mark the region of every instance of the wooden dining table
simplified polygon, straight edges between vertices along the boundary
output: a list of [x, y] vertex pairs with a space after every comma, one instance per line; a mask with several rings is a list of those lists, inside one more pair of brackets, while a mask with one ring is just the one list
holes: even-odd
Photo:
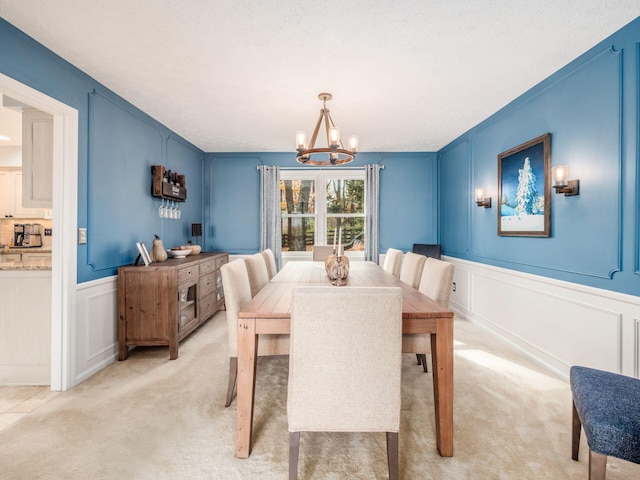
[[[324, 268], [324, 262], [291, 261], [239, 311], [238, 326], [237, 416], [236, 452], [237, 458], [247, 458], [251, 451], [257, 356], [257, 345], [261, 334], [290, 334], [291, 295], [294, 288], [302, 286], [332, 286]], [[354, 261], [350, 265], [350, 272], [345, 286], [336, 286], [331, 288], [366, 287], [400, 287], [402, 291], [403, 334], [431, 334], [432, 366], [433, 371], [436, 438], [438, 452], [444, 457], [453, 456], [453, 362], [454, 316], [452, 312], [384, 270], [374, 262]]]

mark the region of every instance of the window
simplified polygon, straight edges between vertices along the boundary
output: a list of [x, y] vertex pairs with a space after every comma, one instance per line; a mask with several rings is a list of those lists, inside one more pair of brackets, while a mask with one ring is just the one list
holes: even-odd
[[[341, 241], [345, 251], [356, 256], [364, 256], [364, 226], [365, 218], [364, 171], [351, 170], [328, 171], [324, 170], [282, 170], [281, 176], [282, 252], [311, 252], [313, 245], [332, 245]], [[341, 240], [337, 238], [341, 228], [342, 234]]]

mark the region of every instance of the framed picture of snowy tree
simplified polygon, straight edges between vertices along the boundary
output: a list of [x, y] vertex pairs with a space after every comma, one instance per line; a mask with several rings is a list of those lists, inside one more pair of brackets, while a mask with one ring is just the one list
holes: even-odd
[[498, 236], [515, 236], [550, 237], [550, 219], [551, 201], [549, 177], [550, 173], [550, 152], [551, 134], [547, 133], [498, 155], [498, 181], [499, 189]]

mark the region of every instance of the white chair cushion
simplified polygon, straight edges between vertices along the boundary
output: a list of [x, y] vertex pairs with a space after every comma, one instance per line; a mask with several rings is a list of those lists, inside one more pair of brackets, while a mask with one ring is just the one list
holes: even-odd
[[266, 249], [261, 252], [264, 258], [265, 264], [267, 268], [269, 282], [277, 273], [277, 268], [276, 264], [275, 257], [271, 249]]
[[269, 277], [266, 265], [262, 254], [260, 252], [244, 258], [245, 260], [246, 268], [249, 276], [249, 280], [251, 287], [251, 291], [252, 297], [256, 295], [269, 281]]
[[399, 278], [400, 275], [403, 258], [403, 252], [400, 250], [392, 248], [389, 248], [386, 253], [385, 258], [383, 265], [383, 269]]
[[407, 252], [402, 262], [400, 276], [400, 280], [414, 288], [418, 288], [423, 271], [423, 267], [428, 257], [411, 252]]
[[299, 287], [293, 290], [288, 395], [287, 401], [289, 432], [308, 431], [399, 432], [402, 317], [402, 297], [400, 288], [350, 287]]

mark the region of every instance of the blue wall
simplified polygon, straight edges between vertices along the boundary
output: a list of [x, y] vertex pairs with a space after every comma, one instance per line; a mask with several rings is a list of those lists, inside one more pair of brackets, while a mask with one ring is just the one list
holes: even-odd
[[[137, 254], [135, 243], [143, 240], [149, 249], [155, 233], [162, 238], [166, 247], [185, 243], [190, 237], [190, 223], [204, 223], [203, 152], [174, 133], [5, 21], [0, 18], [0, 72], [77, 109], [79, 113], [78, 158], [78, 226], [88, 228], [88, 244], [78, 246], [78, 283], [116, 274], [118, 265], [131, 263]], [[172, 170], [185, 174], [188, 193], [187, 202], [181, 204], [182, 216], [180, 220], [161, 219], [156, 211], [161, 202], [150, 195], [151, 178], [150, 165], [161, 164]]]
[[[360, 153], [353, 166], [376, 162], [386, 166], [381, 172], [380, 251], [391, 247], [410, 250], [413, 243], [442, 243], [446, 255], [626, 293], [640, 295], [639, 147], [640, 87], [640, 19], [636, 20], [436, 153]], [[88, 246], [78, 246], [78, 282], [82, 282], [115, 274], [117, 266], [135, 259], [135, 241], [146, 241], [149, 247], [154, 234], [161, 235], [167, 247], [189, 240], [191, 223], [203, 223], [205, 248], [248, 254], [259, 249], [258, 164], [297, 167], [293, 153], [206, 154], [0, 18], [0, 72], [79, 110], [78, 227], [88, 227]], [[552, 194], [551, 238], [498, 237], [497, 232], [497, 154], [547, 132], [551, 132], [551, 165], [569, 164], [573, 178], [581, 180], [581, 194], [575, 198]], [[150, 196], [150, 168], [155, 163], [186, 174], [188, 193], [181, 220], [162, 220], [156, 215], [159, 202]], [[477, 208], [473, 202], [473, 187], [483, 186], [495, 202], [492, 209]]]
[[[638, 173], [639, 60], [640, 18], [630, 24], [577, 59], [438, 152], [440, 176], [440, 238], [445, 255], [640, 296], [640, 269]], [[551, 238], [501, 237], [497, 235], [498, 209], [498, 154], [548, 132], [551, 132], [551, 165], [568, 164], [570, 169], [570, 177], [580, 179], [580, 196], [567, 197], [551, 193]], [[474, 187], [483, 187], [492, 198], [493, 209], [477, 208], [473, 201]]]
[[[353, 162], [343, 167], [332, 167], [332, 169], [355, 167], [376, 163], [385, 166], [380, 172], [380, 249], [382, 253], [391, 247], [409, 251], [414, 243], [436, 243], [438, 237], [437, 222], [437, 158], [435, 153], [360, 153]], [[212, 222], [207, 239], [207, 248], [226, 251], [237, 254], [255, 253], [259, 248], [259, 192], [260, 180], [257, 165], [278, 165], [282, 168], [300, 168], [293, 151], [284, 153], [223, 153], [206, 155], [207, 179], [210, 186], [207, 209], [208, 215]]]

